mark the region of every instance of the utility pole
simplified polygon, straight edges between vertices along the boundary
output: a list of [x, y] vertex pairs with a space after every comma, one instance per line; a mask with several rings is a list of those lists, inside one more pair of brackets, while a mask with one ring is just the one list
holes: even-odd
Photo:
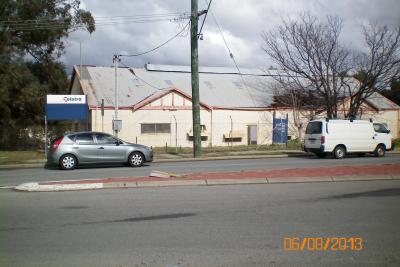
[[113, 128], [115, 136], [118, 137], [118, 133], [121, 129], [121, 123], [119, 119], [118, 121], [118, 63], [120, 59], [119, 56], [120, 55], [114, 54], [113, 59], [115, 74], [115, 92], [114, 107], [115, 111], [113, 123]]
[[198, 9], [198, 0], [191, 0], [191, 72], [192, 94], [192, 106], [193, 128], [193, 154], [195, 158], [201, 157], [201, 140], [200, 117], [200, 112], [199, 89], [198, 61], [198, 16], [199, 18]]

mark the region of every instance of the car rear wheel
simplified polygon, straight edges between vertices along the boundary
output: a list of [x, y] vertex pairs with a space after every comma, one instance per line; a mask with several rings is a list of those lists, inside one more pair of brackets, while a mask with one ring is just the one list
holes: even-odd
[[375, 158], [376, 157], [383, 157], [385, 154], [385, 147], [382, 145], [378, 145], [374, 151]]
[[143, 165], [144, 161], [144, 157], [142, 153], [138, 152], [132, 152], [129, 157], [128, 162], [131, 167], [139, 167]]
[[76, 157], [70, 154], [65, 154], [67, 155], [63, 155], [60, 160], [60, 164], [59, 164], [61, 169], [66, 170], [73, 170], [77, 165], [77, 161]]
[[343, 146], [337, 146], [334, 150], [334, 157], [337, 159], [343, 159], [345, 157], [346, 151], [345, 147]]

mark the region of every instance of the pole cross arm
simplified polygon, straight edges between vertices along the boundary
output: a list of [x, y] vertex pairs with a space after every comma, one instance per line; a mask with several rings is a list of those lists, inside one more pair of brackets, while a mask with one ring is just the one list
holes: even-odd
[[201, 16], [207, 13], [209, 11], [207, 10], [203, 10], [199, 12], [198, 11], [198, 16]]

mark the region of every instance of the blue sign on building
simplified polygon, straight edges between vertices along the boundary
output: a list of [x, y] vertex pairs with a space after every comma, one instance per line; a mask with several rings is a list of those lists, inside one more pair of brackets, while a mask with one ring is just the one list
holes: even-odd
[[64, 120], [87, 120], [88, 112], [88, 106], [87, 99], [86, 95], [47, 95], [46, 108], [46, 117], [47, 121]]
[[280, 118], [276, 118], [274, 113], [273, 122], [273, 143], [287, 143], [288, 139], [288, 117], [287, 115], [285, 119]]

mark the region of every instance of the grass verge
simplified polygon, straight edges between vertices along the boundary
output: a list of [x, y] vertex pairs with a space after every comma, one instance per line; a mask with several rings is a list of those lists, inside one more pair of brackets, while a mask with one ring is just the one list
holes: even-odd
[[27, 163], [32, 163], [41, 162], [45, 160], [45, 157], [44, 152], [40, 151], [0, 151], [0, 165], [12, 164]]

